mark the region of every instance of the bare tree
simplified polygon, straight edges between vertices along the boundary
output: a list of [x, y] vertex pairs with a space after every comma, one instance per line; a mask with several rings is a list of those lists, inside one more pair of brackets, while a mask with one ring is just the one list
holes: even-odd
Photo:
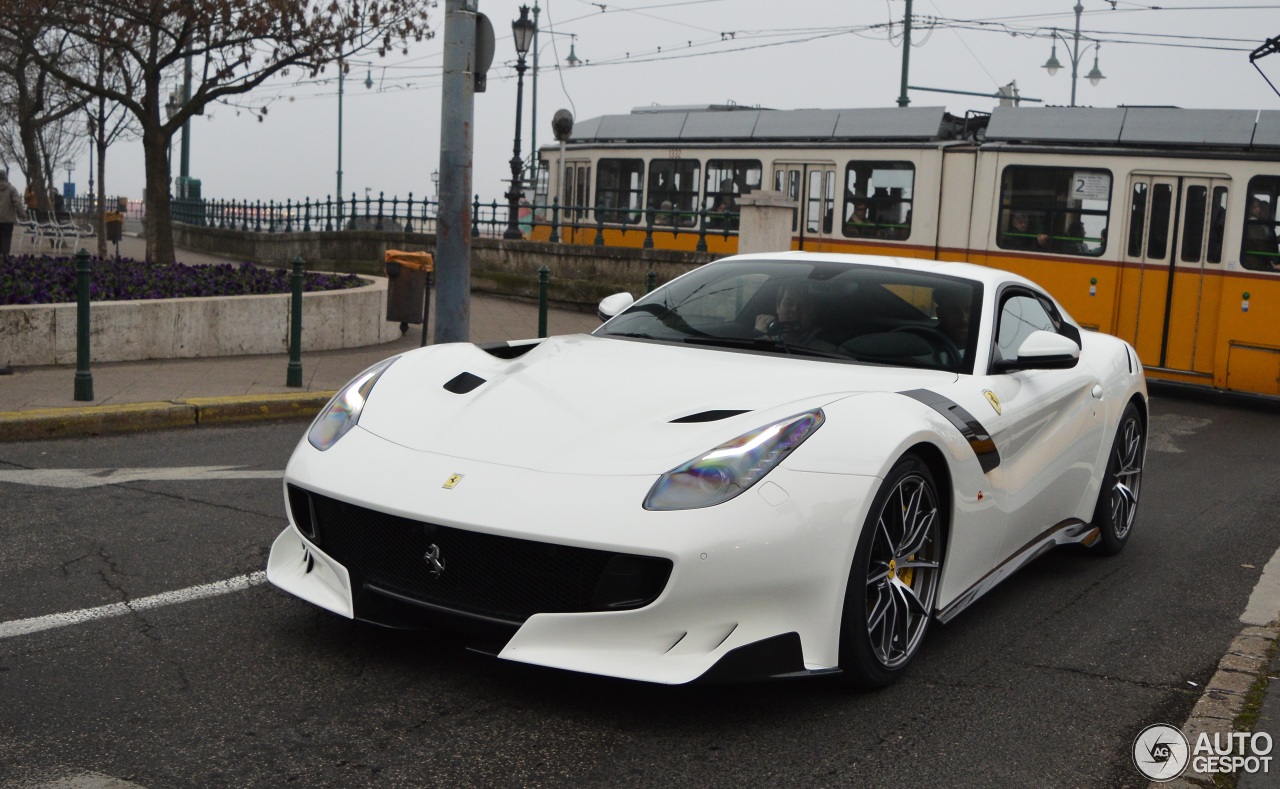
[[84, 143], [69, 127], [70, 119], [84, 106], [85, 98], [51, 76], [41, 63], [43, 57], [69, 71], [75, 70], [76, 65], [68, 34], [42, 28], [29, 30], [26, 36], [13, 36], [0, 27], [0, 91], [4, 104], [13, 110], [11, 122], [0, 129], [0, 151], [6, 159], [17, 162], [36, 198], [38, 207], [44, 210], [51, 210], [48, 190], [54, 182], [53, 166], [73, 158], [75, 149]]
[[[76, 90], [118, 103], [137, 119], [143, 141], [146, 176], [147, 258], [173, 261], [174, 250], [170, 210], [168, 148], [173, 134], [212, 103], [253, 90], [270, 78], [300, 67], [315, 75], [327, 64], [362, 51], [375, 50], [381, 55], [393, 48], [428, 36], [427, 11], [434, 0], [149, 0], [0, 0], [0, 28], [17, 37], [30, 30], [59, 30], [71, 35], [85, 48], [105, 48], [110, 54], [109, 63], [127, 64], [138, 73], [139, 83], [131, 88], [117, 80], [101, 86], [76, 69], [68, 69], [46, 49], [36, 54], [37, 65]], [[161, 86], [168, 74], [189, 55], [197, 65], [191, 97], [166, 120]]]

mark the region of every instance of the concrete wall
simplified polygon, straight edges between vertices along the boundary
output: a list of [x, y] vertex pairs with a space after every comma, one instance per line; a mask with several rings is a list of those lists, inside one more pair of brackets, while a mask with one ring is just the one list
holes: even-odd
[[[544, 265], [550, 270], [549, 299], [555, 305], [593, 311], [601, 297], [626, 290], [637, 296], [646, 292], [646, 276], [652, 269], [660, 285], [717, 257], [704, 253], [474, 238], [472, 242], [472, 287], [473, 291], [522, 298], [538, 298], [538, 269]], [[329, 270], [347, 273], [383, 274], [383, 253], [388, 249], [435, 252], [435, 235], [392, 231], [343, 231], [300, 233], [259, 233], [175, 224], [175, 243], [182, 248], [265, 264], [282, 265], [300, 255], [310, 270]]]
[[[292, 295], [288, 294], [106, 302], [93, 302], [91, 310], [91, 358], [94, 362], [280, 353], [287, 352]], [[363, 347], [400, 338], [399, 324], [386, 322], [386, 279], [377, 277], [370, 285], [350, 290], [304, 293], [302, 351]], [[74, 363], [76, 359], [76, 304], [0, 306], [0, 363], [25, 366]]]

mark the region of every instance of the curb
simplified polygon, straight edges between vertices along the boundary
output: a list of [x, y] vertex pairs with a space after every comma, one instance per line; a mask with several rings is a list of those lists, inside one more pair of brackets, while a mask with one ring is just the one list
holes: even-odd
[[[1266, 626], [1246, 626], [1233, 641], [1181, 730], [1192, 744], [1202, 732], [1212, 737], [1216, 734], [1225, 734], [1236, 730], [1235, 723], [1247, 704], [1249, 695], [1268, 670], [1270, 652], [1280, 637], [1280, 621]], [[1194, 772], [1189, 765], [1187, 769], [1180, 777], [1161, 783], [1151, 782], [1148, 789], [1202, 789], [1216, 786], [1215, 775]]]
[[0, 413], [0, 443], [80, 436], [89, 436], [208, 425], [222, 425], [257, 421], [313, 418], [335, 394], [332, 390], [291, 394], [197, 398], [118, 405], [41, 409]]

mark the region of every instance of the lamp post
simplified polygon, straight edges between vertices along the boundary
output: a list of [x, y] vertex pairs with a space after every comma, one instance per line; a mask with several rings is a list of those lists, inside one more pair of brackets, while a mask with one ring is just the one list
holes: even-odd
[[1087, 55], [1090, 46], [1094, 51], [1095, 59], [1092, 69], [1086, 76], [1092, 86], [1097, 86], [1104, 77], [1098, 66], [1098, 54], [1100, 50], [1100, 42], [1093, 41], [1085, 48], [1084, 52], [1080, 52], [1080, 19], [1084, 8], [1078, 0], [1074, 8], [1075, 16], [1075, 26], [1073, 39], [1070, 43], [1053, 27], [1051, 34], [1053, 44], [1050, 58], [1043, 66], [1052, 78], [1062, 66], [1056, 56], [1056, 43], [1060, 40], [1064, 43], [1064, 47], [1070, 46], [1069, 56], [1072, 68], [1071, 79], [1071, 106], [1076, 107], [1077, 82], [1079, 65], [1083, 55]]
[[519, 200], [521, 195], [521, 175], [523, 160], [521, 154], [521, 126], [523, 87], [523, 76], [527, 68], [525, 58], [529, 50], [536, 27], [529, 17], [529, 7], [523, 4], [520, 8], [520, 17], [512, 23], [513, 37], [518, 58], [516, 67], [518, 78], [514, 145], [513, 156], [510, 161], [512, 178], [510, 191], [506, 195], [508, 199], [508, 226], [504, 234], [504, 239], [519, 239], [523, 237], [518, 225]]

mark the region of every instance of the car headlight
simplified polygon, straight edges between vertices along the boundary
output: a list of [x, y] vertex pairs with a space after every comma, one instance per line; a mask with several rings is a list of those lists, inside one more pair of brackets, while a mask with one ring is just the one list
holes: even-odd
[[643, 505], [647, 510], [678, 510], [710, 507], [731, 499], [750, 488], [808, 438], [825, 420], [824, 412], [819, 408], [768, 425], [734, 439], [662, 475], [653, 485]]
[[368, 395], [379, 378], [399, 357], [397, 356], [375, 364], [358, 375], [332, 398], [313, 423], [308, 433], [308, 442], [321, 452], [328, 449], [357, 424]]

